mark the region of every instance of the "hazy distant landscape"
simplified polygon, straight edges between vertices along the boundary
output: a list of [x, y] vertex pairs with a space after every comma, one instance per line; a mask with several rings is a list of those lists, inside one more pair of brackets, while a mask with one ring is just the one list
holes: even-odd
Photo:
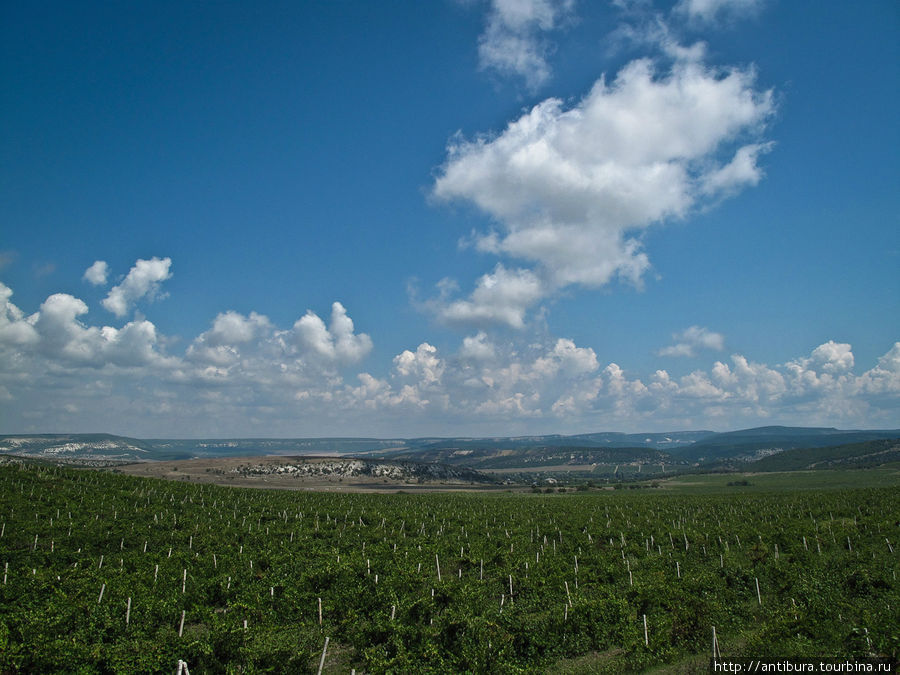
[[[763, 427], [730, 432], [690, 431], [648, 434], [601, 433], [503, 438], [342, 439], [138, 439], [99, 434], [0, 436], [0, 453], [74, 466], [132, 466], [121, 469], [136, 474], [172, 478], [174, 468], [181, 467], [179, 478], [193, 477], [203, 480], [271, 482], [280, 475], [280, 487], [314, 485], [323, 480], [323, 457], [356, 458], [357, 464], [339, 463], [328, 469], [330, 481], [345, 477], [350, 485], [375, 472], [381, 488], [426, 483], [473, 483], [505, 485], [615, 483], [710, 471], [774, 471], [837, 468], [871, 468], [900, 462], [900, 430], [840, 430], [831, 428]], [[269, 465], [271, 471], [237, 471], [237, 467]], [[308, 468], [286, 471], [289, 456]]]

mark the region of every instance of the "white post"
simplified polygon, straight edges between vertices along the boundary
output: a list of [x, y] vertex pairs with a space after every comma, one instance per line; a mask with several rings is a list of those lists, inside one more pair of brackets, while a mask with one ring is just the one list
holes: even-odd
[[643, 618], [644, 635], [645, 641], [645, 646], [649, 646], [648, 634], [647, 621], [646, 615], [644, 613]]
[[761, 605], [761, 597], [758, 579], [759, 578], [755, 578], [756, 589], [758, 598], [758, 604]]
[[326, 654], [329, 641], [330, 637], [326, 637], [317, 673], [317, 675], [321, 675], [323, 671]]
[[97, 602], [99, 605], [101, 601], [105, 590], [105, 583], [103, 583], [101, 589]]
[[321, 627], [322, 623], [322, 601], [320, 596], [318, 599], [318, 616], [319, 624]]
[[129, 625], [130, 619], [131, 602], [132, 600], [130, 596], [129, 595], [127, 602], [126, 617], [125, 621], [126, 625], [126, 627]]
[[441, 574], [440, 570], [438, 554], [435, 554], [437, 576], [439, 583], [441, 580]]
[[183, 637], [182, 636], [186, 610], [183, 610], [181, 615], [181, 619], [178, 634], [179, 638]]

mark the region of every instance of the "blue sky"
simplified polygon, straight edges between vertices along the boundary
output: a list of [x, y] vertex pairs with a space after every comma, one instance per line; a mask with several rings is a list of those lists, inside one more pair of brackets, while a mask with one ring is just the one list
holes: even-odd
[[896, 113], [900, 106], [900, 10], [895, 2], [779, 2], [775, 0], [581, 1], [570, 0], [437, 1], [430, 3], [62, 3], [5, 5], [0, 13], [0, 348], [0, 433], [103, 431], [140, 436], [504, 435], [622, 430], [731, 429], [765, 424], [900, 427], [900, 141]]

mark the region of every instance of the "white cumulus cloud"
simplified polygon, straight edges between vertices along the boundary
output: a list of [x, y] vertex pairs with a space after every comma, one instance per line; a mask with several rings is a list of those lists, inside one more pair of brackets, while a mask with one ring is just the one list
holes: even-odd
[[459, 357], [465, 361], [490, 361], [495, 357], [496, 353], [495, 345], [491, 342], [487, 335], [484, 331], [479, 331], [476, 335], [464, 337], [462, 346], [459, 351]]
[[97, 260], [89, 267], [85, 271], [83, 277], [84, 280], [93, 285], [97, 286], [106, 284], [109, 271], [107, 263], [101, 260]]
[[59, 364], [69, 368], [85, 367], [96, 370], [105, 366], [134, 367], [165, 367], [175, 362], [162, 353], [155, 326], [147, 320], [131, 321], [121, 328], [88, 326], [79, 319], [88, 312], [88, 306], [80, 299], [65, 293], [52, 294], [41, 305], [39, 311], [27, 317], [9, 301], [12, 291], [0, 283], [0, 349], [7, 350], [6, 356], [22, 365], [29, 359], [43, 359], [44, 369], [50, 364]]
[[440, 381], [444, 370], [444, 363], [437, 355], [437, 348], [425, 342], [419, 345], [415, 352], [406, 349], [393, 359], [395, 372], [402, 377], [412, 377], [427, 385], [431, 385]]
[[658, 351], [658, 355], [663, 356], [688, 357], [696, 356], [698, 350], [702, 349], [720, 351], [724, 350], [724, 338], [722, 334], [710, 331], [706, 327], [692, 326], [682, 332], [673, 334], [673, 339], [675, 343]]
[[36, 343], [39, 337], [33, 325], [35, 317], [26, 319], [22, 311], [10, 301], [13, 291], [0, 281], [0, 345], [24, 345]]
[[702, 23], [713, 23], [723, 20], [735, 19], [744, 16], [752, 15], [759, 11], [763, 3], [763, 0], [680, 0], [673, 11], [686, 15], [690, 20]]
[[481, 68], [493, 70], [503, 75], [512, 75], [522, 77], [529, 88], [534, 89], [544, 83], [551, 76], [551, 69], [547, 59], [551, 46], [543, 36], [547, 32], [553, 30], [570, 17], [574, 6], [574, 0], [492, 0], [484, 33], [479, 37], [479, 55]]
[[474, 289], [469, 298], [450, 301], [444, 299], [428, 301], [427, 306], [436, 313], [439, 319], [447, 324], [483, 326], [494, 325], [504, 325], [518, 329], [524, 328], [526, 311], [542, 298], [546, 292], [540, 278], [529, 269], [508, 269], [499, 263], [493, 271], [479, 278]]
[[124, 280], [110, 290], [107, 296], [102, 302], [103, 306], [118, 317], [123, 317], [137, 301], [145, 297], [151, 300], [161, 297], [160, 286], [162, 282], [171, 278], [171, 259], [154, 257], [148, 260], [138, 259]]
[[363, 359], [372, 350], [372, 342], [369, 336], [363, 333], [358, 334], [354, 333], [354, 325], [341, 302], [333, 302], [330, 326], [326, 327], [324, 322], [315, 312], [309, 311], [294, 324], [293, 333], [296, 341], [299, 345], [317, 358], [329, 363], [348, 364], [355, 363]]
[[476, 239], [479, 249], [537, 263], [552, 286], [561, 287], [572, 283], [599, 288], [617, 277], [638, 285], [649, 266], [639, 234], [650, 225], [685, 216], [693, 207], [758, 182], [761, 173], [756, 160], [770, 146], [745, 138], [759, 136], [774, 109], [772, 92], [758, 89], [752, 68], [717, 68], [704, 65], [697, 57], [702, 51], [687, 50], [665, 71], [647, 58], [628, 63], [611, 82], [601, 77], [586, 96], [572, 106], [554, 97], [539, 103], [498, 134], [452, 140], [432, 193], [439, 199], [469, 201], [493, 219], [499, 229]]

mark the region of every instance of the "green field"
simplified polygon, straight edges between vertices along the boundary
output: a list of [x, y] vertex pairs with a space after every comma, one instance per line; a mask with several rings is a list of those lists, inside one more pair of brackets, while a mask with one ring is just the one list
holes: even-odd
[[172, 672], [182, 658], [193, 673], [315, 672], [327, 636], [326, 672], [605, 672], [705, 668], [713, 625], [724, 656], [897, 656], [900, 645], [900, 585], [897, 581], [900, 515], [897, 470], [793, 474], [682, 476], [653, 488], [543, 494], [348, 494], [247, 490], [25, 464], [0, 466], [0, 672]]
[[[657, 482], [661, 488], [682, 493], [713, 492], [733, 494], [747, 492], [795, 491], [848, 488], [900, 487], [900, 463], [873, 469], [767, 472], [700, 474], [685, 474]], [[749, 486], [728, 485], [741, 481], [748, 481]]]

